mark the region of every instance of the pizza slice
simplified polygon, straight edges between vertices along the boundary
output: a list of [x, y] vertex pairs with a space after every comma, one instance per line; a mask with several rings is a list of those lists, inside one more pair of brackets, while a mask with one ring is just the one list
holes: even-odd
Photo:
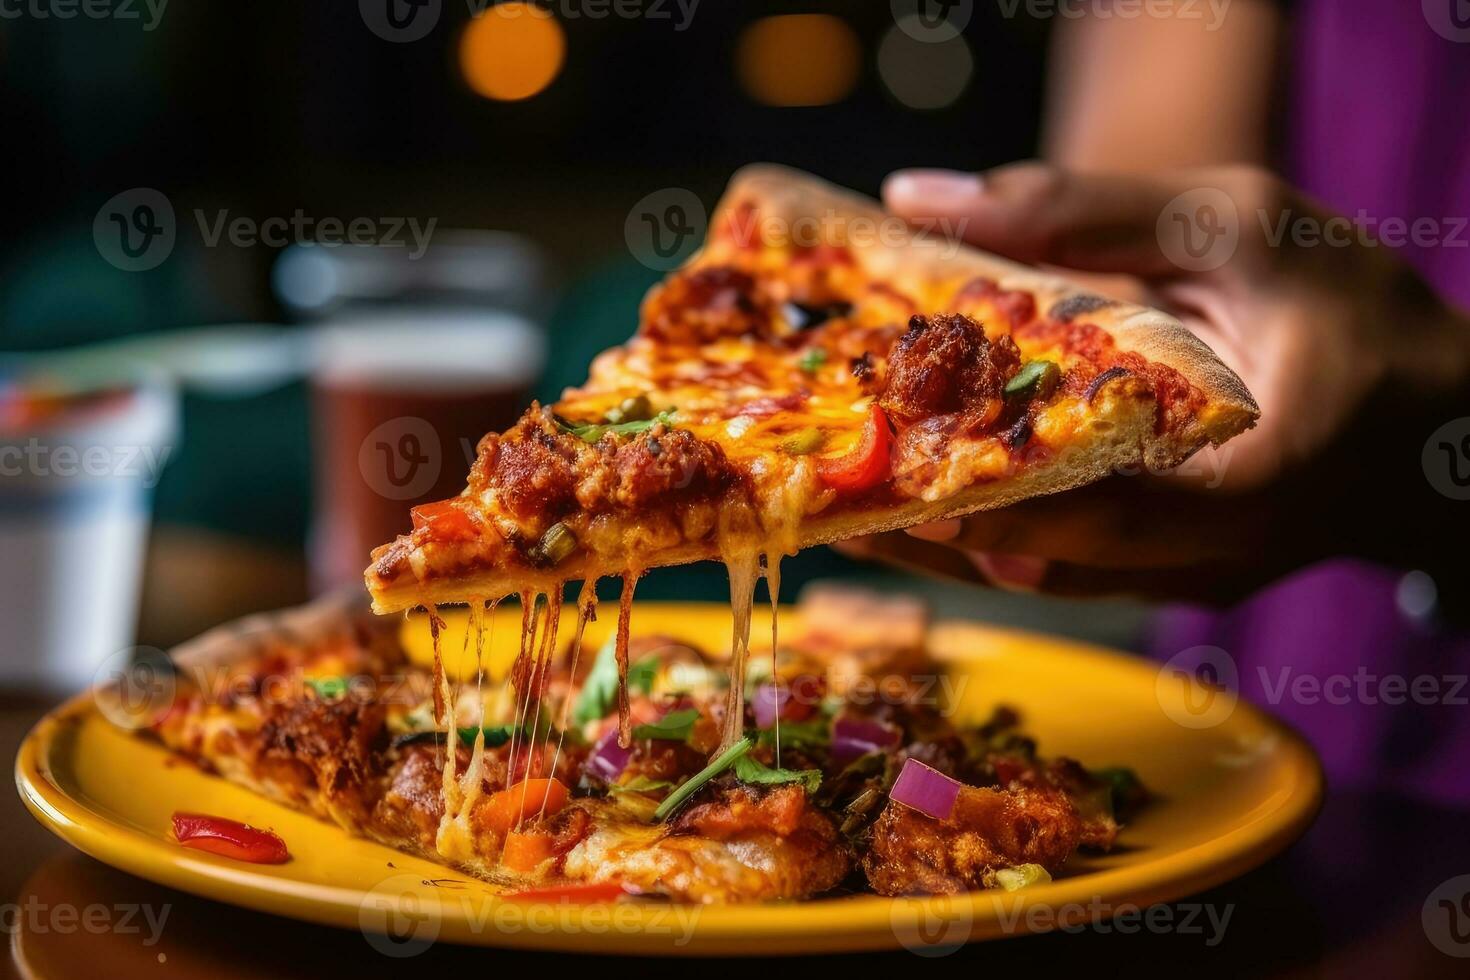
[[449, 602], [481, 603], [514, 594], [560, 596], [567, 581], [624, 577], [624, 615], [637, 576], [650, 568], [713, 558], [728, 563], [736, 612], [736, 677], [751, 594], [761, 570], [777, 586], [780, 558], [806, 547], [975, 512], [1088, 484], [1124, 467], [1177, 465], [1208, 443], [1219, 444], [1253, 425], [1259, 410], [1241, 382], [1200, 340], [1167, 314], [1092, 295], [1057, 277], [906, 229], [870, 200], [782, 167], [756, 166], [740, 171], [715, 211], [703, 250], [647, 294], [633, 339], [596, 357], [587, 382], [550, 405], [532, 405], [512, 429], [484, 437], [461, 496], [413, 509], [411, 531], [375, 550], [365, 578], [378, 613]]
[[[565, 635], [538, 678], [535, 710], [502, 686], [460, 676], [445, 704], [435, 703], [438, 678], [422, 667], [417, 629], [370, 614], [358, 597], [341, 596], [219, 627], [173, 652], [172, 696], [166, 704], [139, 705], [126, 689], [101, 685], [94, 693], [112, 717], [230, 782], [369, 839], [476, 876], [521, 899], [611, 901], [636, 896], [702, 904], [804, 899], [846, 889], [889, 895], [939, 894], [1033, 883], [1065, 869], [1079, 849], [1107, 851], [1144, 793], [1129, 770], [1089, 770], [1073, 759], [1040, 755], [1015, 711], [998, 706], [989, 717], [961, 715], [925, 681], [941, 669], [930, 653], [928, 614], [916, 600], [826, 590], [805, 595], [774, 659], [753, 665], [752, 695], [740, 709], [741, 741], [715, 756], [726, 708], [723, 652], [652, 631], [630, 639], [632, 742], [621, 747], [612, 644], [579, 657], [581, 637]], [[301, 841], [237, 823], [230, 811], [199, 813], [191, 802], [174, 816], [175, 839], [232, 858], [269, 864], [291, 859]], [[486, 642], [485, 622], [472, 610], [463, 627], [478, 664], [506, 665], [510, 650]]]

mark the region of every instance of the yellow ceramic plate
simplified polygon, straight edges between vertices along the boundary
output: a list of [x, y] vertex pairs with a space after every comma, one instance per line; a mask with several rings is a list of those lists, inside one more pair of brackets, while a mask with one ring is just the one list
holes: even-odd
[[[1303, 832], [1319, 807], [1323, 784], [1318, 761], [1299, 736], [1256, 709], [1177, 673], [1131, 657], [1049, 637], [958, 623], [937, 626], [932, 644], [949, 671], [942, 682], [963, 717], [979, 718], [1001, 701], [1018, 707], [1045, 754], [1069, 754], [1092, 766], [1131, 765], [1159, 799], [1122, 833], [1118, 849], [1106, 856], [1078, 856], [1054, 882], [1012, 893], [981, 892], [950, 898], [894, 900], [867, 895], [788, 904], [693, 908], [656, 903], [621, 903], [612, 906], [532, 905], [497, 898], [489, 887], [440, 866], [361, 840], [173, 760], [159, 746], [111, 727], [84, 696], [55, 711], [30, 734], [16, 759], [19, 790], [35, 816], [73, 846], [128, 872], [213, 899], [336, 926], [363, 929], [386, 948], [407, 953], [430, 941], [612, 953], [804, 953], [906, 946], [918, 950], [1090, 922], [1209, 888], [1264, 862]], [[280, 867], [244, 864], [183, 848], [169, 840], [170, 815], [178, 809], [214, 813], [272, 828], [288, 842], [293, 859]], [[673, 632], [715, 649], [729, 644], [729, 608], [720, 605], [649, 604], [635, 611], [635, 632]], [[502, 628], [495, 647], [514, 642], [513, 628]]]

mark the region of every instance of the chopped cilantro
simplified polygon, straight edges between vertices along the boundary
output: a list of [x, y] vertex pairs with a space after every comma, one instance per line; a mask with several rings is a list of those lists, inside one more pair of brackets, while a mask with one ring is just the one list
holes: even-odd
[[655, 722], [636, 726], [632, 732], [634, 739], [654, 739], [682, 741], [687, 739], [694, 725], [700, 719], [700, 712], [694, 709], [686, 709], [671, 712]]
[[[618, 684], [615, 636], [610, 636], [597, 653], [595, 661], [584, 682], [573, 708], [572, 719], [578, 725], [603, 718], [616, 703]], [[649, 656], [629, 666], [627, 681], [629, 690], [647, 694], [650, 690], [658, 668], [658, 658]]]
[[808, 794], [815, 793], [821, 784], [822, 774], [820, 770], [794, 770], [767, 767], [758, 760], [747, 755], [741, 755], [734, 763], [736, 777], [744, 783], [773, 785], [800, 782]]

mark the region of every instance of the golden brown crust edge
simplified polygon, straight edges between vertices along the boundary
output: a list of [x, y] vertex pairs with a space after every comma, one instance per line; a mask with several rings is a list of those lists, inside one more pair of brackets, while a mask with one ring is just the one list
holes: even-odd
[[[752, 164], [738, 171], [712, 214], [712, 227], [738, 204], [754, 200], [762, 214], [785, 223], [862, 220], [885, 229], [883, 238], [853, 249], [875, 277], [934, 276], [982, 276], [996, 280], [1001, 288], [1031, 291], [1043, 313], [1069, 303], [1112, 336], [1119, 347], [1175, 369], [1205, 394], [1206, 408], [1193, 426], [1165, 437], [1142, 431], [1124, 431], [1082, 450], [1073, 461], [995, 483], [981, 484], [939, 501], [915, 500], [876, 512], [850, 512], [834, 517], [804, 520], [797, 546], [803, 548], [1006, 506], [1024, 499], [1080, 487], [1143, 460], [1162, 468], [1179, 465], [1208, 443], [1218, 445], [1254, 425], [1259, 407], [1239, 377], [1178, 320], [1160, 311], [1101, 297], [1069, 281], [951, 241], [877, 224], [894, 220], [876, 201], [798, 170], [772, 164]], [[619, 575], [622, 568], [598, 568], [585, 561], [546, 573], [490, 571], [425, 583], [409, 581], [371, 588], [374, 612], [384, 614], [431, 603], [448, 604], [554, 587], [558, 582]], [[700, 542], [651, 557], [645, 569], [720, 558], [714, 546]], [[689, 260], [697, 265], [703, 252]]]
[[[1191, 447], [1157, 439], [1148, 420], [1141, 418], [1132, 426], [1123, 426], [1096, 437], [1090, 445], [1076, 449], [1054, 465], [1006, 479], [972, 486], [953, 496], [934, 501], [912, 500], [876, 511], [850, 511], [832, 515], [817, 514], [801, 522], [796, 547], [800, 549], [1005, 507], [1023, 500], [1077, 488], [1137, 465], [1140, 459], [1152, 459], [1163, 468], [1180, 464], [1203, 445], [1203, 440]], [[498, 598], [528, 589], [546, 591], [567, 581], [620, 576], [622, 567], [598, 567], [583, 559], [548, 572], [493, 570], [426, 583], [408, 580], [373, 590], [373, 611], [382, 615], [429, 604], [448, 604]], [[724, 558], [714, 543], [701, 542], [646, 557], [639, 570]]]
[[874, 200], [801, 171], [774, 164], [752, 164], [737, 171], [711, 217], [713, 226], [738, 204], [754, 200], [763, 216], [775, 217], [790, 229], [799, 221], [809, 222], [859, 220], [884, 229], [883, 235], [852, 250], [876, 277], [933, 276], [984, 276], [995, 280], [1001, 288], [1032, 291], [1042, 312], [1073, 307], [1113, 337], [1118, 347], [1175, 369], [1204, 393], [1208, 406], [1199, 421], [1202, 435], [1216, 445], [1251, 427], [1259, 415], [1258, 405], [1242, 381], [1209, 347], [1177, 319], [1160, 311], [1102, 297], [1060, 276], [1046, 273], [947, 239], [877, 223], [895, 220]]

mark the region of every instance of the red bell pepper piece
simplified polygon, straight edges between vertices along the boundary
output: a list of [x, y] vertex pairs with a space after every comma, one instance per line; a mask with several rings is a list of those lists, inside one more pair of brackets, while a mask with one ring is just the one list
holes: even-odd
[[286, 863], [290, 856], [284, 841], [276, 834], [225, 818], [195, 813], [175, 812], [172, 817], [174, 836], [181, 845], [246, 862], [268, 864]]
[[505, 895], [506, 899], [522, 901], [592, 903], [616, 901], [626, 895], [637, 894], [621, 882], [587, 883], [550, 886], [519, 891]]
[[856, 492], [876, 486], [888, 477], [891, 465], [890, 456], [892, 438], [885, 412], [874, 402], [870, 407], [859, 443], [848, 453], [835, 457], [825, 456], [817, 458], [818, 475], [827, 486], [843, 491]]
[[439, 542], [464, 541], [473, 540], [476, 536], [476, 528], [468, 513], [454, 504], [452, 500], [444, 500], [416, 506], [411, 509], [412, 524], [415, 531], [426, 529], [430, 539]]

